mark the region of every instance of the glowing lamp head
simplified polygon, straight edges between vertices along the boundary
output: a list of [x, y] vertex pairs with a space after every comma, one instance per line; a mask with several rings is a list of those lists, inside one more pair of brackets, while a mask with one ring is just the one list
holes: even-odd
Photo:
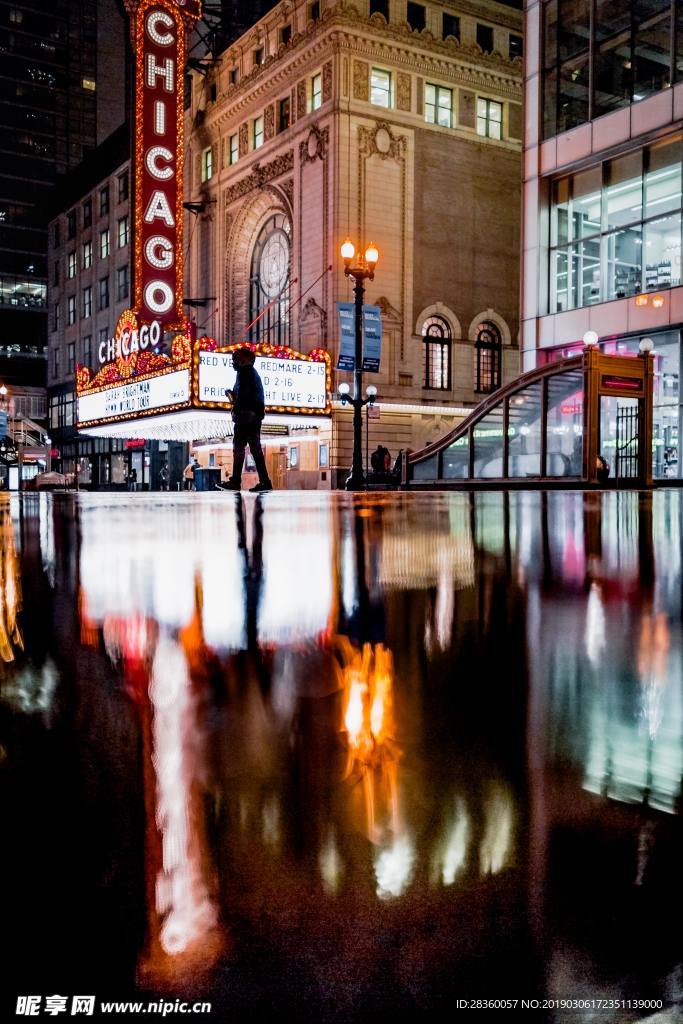
[[647, 306], [648, 302], [648, 296], [645, 294], [640, 294], [635, 297], [635, 305], [639, 307], [643, 307]]
[[366, 389], [366, 394], [371, 404], [375, 401], [377, 394], [377, 387], [373, 385], [369, 385]]
[[369, 268], [374, 270], [379, 260], [379, 251], [376, 245], [372, 241], [367, 247], [365, 251], [365, 261]]
[[598, 334], [594, 330], [590, 330], [584, 333], [583, 339], [584, 345], [588, 347], [593, 347], [597, 345], [599, 340]]
[[347, 382], [343, 382], [339, 384], [338, 391], [339, 395], [343, 398], [349, 395], [350, 391], [350, 386]]
[[342, 243], [340, 251], [342, 258], [345, 263], [349, 263], [354, 259], [356, 251], [353, 243], [349, 237]]
[[658, 309], [663, 307], [665, 300], [663, 295], [658, 294], [653, 296], [652, 303], [653, 307]]
[[652, 352], [654, 347], [653, 339], [646, 337], [642, 338], [639, 344], [639, 349], [642, 355], [646, 355]]

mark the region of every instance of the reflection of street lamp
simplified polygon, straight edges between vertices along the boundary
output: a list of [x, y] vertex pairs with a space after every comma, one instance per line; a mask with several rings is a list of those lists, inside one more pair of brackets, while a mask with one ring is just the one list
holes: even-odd
[[368, 245], [363, 256], [356, 254], [356, 248], [351, 240], [347, 239], [341, 246], [341, 256], [344, 262], [344, 274], [354, 280], [355, 320], [355, 352], [354, 393], [352, 398], [349, 393], [350, 389], [348, 384], [340, 385], [339, 392], [342, 402], [351, 404], [354, 410], [353, 429], [353, 454], [351, 474], [346, 482], [346, 489], [355, 490], [363, 488], [364, 484], [362, 449], [362, 409], [364, 405], [374, 402], [376, 395], [376, 388], [371, 396], [369, 388], [367, 399], [362, 399], [362, 313], [366, 279], [373, 280], [375, 269], [379, 260], [379, 251], [373, 242]]

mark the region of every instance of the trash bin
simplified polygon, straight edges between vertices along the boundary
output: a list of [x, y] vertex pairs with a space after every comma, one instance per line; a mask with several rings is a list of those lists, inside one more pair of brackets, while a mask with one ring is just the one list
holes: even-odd
[[216, 485], [220, 482], [221, 472], [219, 467], [200, 467], [195, 469], [194, 478], [196, 491], [212, 491], [216, 489]]

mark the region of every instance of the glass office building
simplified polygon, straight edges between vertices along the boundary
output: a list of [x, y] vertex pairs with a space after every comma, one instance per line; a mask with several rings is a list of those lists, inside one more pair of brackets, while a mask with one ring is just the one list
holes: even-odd
[[[683, 290], [681, 267], [683, 192], [683, 4], [674, 2], [629, 3], [624, 0], [533, 0], [526, 7], [525, 130], [522, 301], [522, 345], [524, 369], [579, 353], [586, 331], [596, 331], [603, 352], [637, 356], [642, 338], [652, 338], [655, 355], [653, 473], [659, 479], [680, 477], [679, 440], [681, 425], [680, 385]], [[608, 415], [602, 429], [608, 434], [611, 422]]]

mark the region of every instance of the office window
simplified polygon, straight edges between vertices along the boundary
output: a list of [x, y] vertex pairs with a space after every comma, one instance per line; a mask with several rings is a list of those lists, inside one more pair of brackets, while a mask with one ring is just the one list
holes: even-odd
[[118, 176], [118, 202], [125, 202], [129, 197], [129, 174], [127, 170]]
[[511, 60], [517, 57], [522, 58], [523, 56], [523, 39], [521, 36], [510, 34], [509, 39], [509, 56]]
[[319, 109], [322, 104], [322, 74], [320, 73], [314, 75], [311, 82], [310, 110], [313, 111]]
[[287, 24], [281, 28], [280, 33], [280, 41], [282, 44], [286, 44], [290, 42], [292, 35], [292, 28], [291, 24]]
[[92, 340], [90, 335], [85, 335], [82, 340], [82, 360], [84, 365], [90, 367], [92, 360]]
[[430, 123], [446, 127], [453, 127], [453, 93], [451, 89], [429, 83], [425, 84], [425, 120]]
[[263, 62], [263, 54], [264, 56], [263, 48], [258, 48], [253, 51], [253, 66], [260, 66]]
[[381, 14], [388, 23], [389, 21], [389, 0], [370, 0], [370, 15], [377, 13]]
[[99, 309], [102, 310], [109, 307], [109, 277], [104, 277], [99, 280]]
[[392, 76], [390, 72], [385, 70], [373, 67], [371, 73], [371, 102], [376, 105], [388, 108], [392, 106], [393, 93], [392, 92]]
[[82, 296], [82, 318], [90, 318], [92, 311], [92, 290], [91, 286], [87, 286], [83, 289]]
[[477, 131], [479, 135], [495, 139], [502, 139], [502, 116], [503, 108], [502, 103], [482, 98], [478, 98], [477, 103]]
[[128, 265], [125, 265], [117, 269], [117, 300], [122, 300], [128, 296], [129, 288], [129, 276]]
[[76, 252], [74, 251], [67, 255], [67, 278], [70, 279], [74, 278], [76, 276], [77, 266], [77, 261]]
[[213, 172], [213, 158], [212, 147], [208, 147], [202, 152], [201, 159], [201, 181], [205, 182], [211, 179]]
[[460, 21], [459, 17], [445, 13], [443, 15], [442, 28], [442, 38], [445, 39], [449, 36], [452, 36], [460, 41]]
[[310, 21], [315, 21], [319, 20], [320, 16], [320, 5], [319, 0], [315, 0], [315, 2], [310, 4], [308, 12]]
[[496, 324], [486, 321], [478, 325], [475, 346], [475, 392], [480, 393], [490, 393], [500, 388], [501, 376], [502, 342], [500, 332]]
[[82, 206], [83, 214], [83, 227], [86, 228], [90, 227], [92, 223], [92, 201], [89, 199], [84, 202]]
[[69, 342], [67, 346], [67, 373], [73, 373], [75, 368], [75, 342]]
[[238, 134], [234, 134], [229, 139], [229, 164], [232, 165], [236, 164], [239, 158], [239, 139]]
[[553, 182], [551, 199], [550, 312], [558, 312], [613, 299], [629, 298], [642, 292], [660, 290], [681, 284], [681, 233], [683, 142], [680, 137], [660, 142]]
[[444, 318], [439, 316], [432, 316], [425, 322], [422, 329], [423, 341], [423, 389], [448, 390], [451, 386], [451, 346], [452, 336], [450, 326]]
[[67, 236], [69, 240], [73, 239], [76, 234], [76, 211], [72, 209], [67, 215]]
[[484, 53], [491, 53], [493, 50], [493, 28], [478, 23], [476, 27], [476, 40], [478, 45]]
[[278, 108], [278, 132], [281, 132], [290, 127], [291, 121], [291, 106], [289, 97], [285, 97], [279, 101]]
[[416, 31], [422, 31], [426, 26], [426, 8], [421, 4], [408, 1], [407, 6], [407, 21], [411, 28]]
[[82, 88], [85, 90], [95, 92], [97, 87], [96, 80], [89, 77], [82, 77]]
[[92, 242], [89, 240], [83, 243], [83, 268], [88, 269], [92, 264]]
[[108, 228], [100, 232], [100, 258], [105, 258], [109, 256], [110, 250], [110, 232]]
[[107, 185], [106, 187], [101, 188], [99, 194], [99, 213], [101, 217], [109, 213], [109, 189]]
[[70, 326], [76, 323], [76, 300], [75, 296], [69, 296], [67, 300], [67, 324]]
[[253, 148], [256, 149], [260, 148], [263, 144], [264, 140], [264, 119], [262, 115], [254, 119], [253, 126]]
[[129, 219], [127, 215], [117, 221], [118, 234], [118, 248], [123, 248], [128, 244], [129, 238]]

